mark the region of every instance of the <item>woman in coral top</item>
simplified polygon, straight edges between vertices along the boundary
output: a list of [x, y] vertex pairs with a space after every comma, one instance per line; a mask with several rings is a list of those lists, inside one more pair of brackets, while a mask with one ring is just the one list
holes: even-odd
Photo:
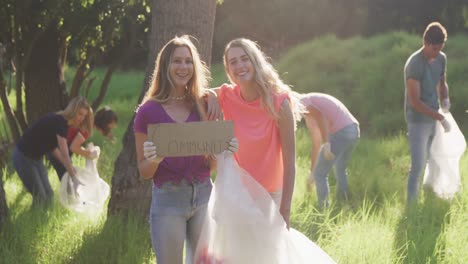
[[[295, 118], [293, 109], [301, 105], [291, 95], [291, 89], [281, 81], [277, 73], [254, 42], [247, 39], [236, 39], [227, 44], [224, 55], [225, 70], [232, 84], [225, 84], [214, 90], [226, 120], [232, 120], [234, 124], [234, 134], [239, 143], [238, 151], [234, 153], [234, 157], [225, 155], [217, 155], [217, 175], [208, 205], [208, 209], [195, 256], [195, 264], [212, 263], [255, 263], [259, 264], [276, 263], [301, 264], [306, 263], [334, 263], [332, 258], [308, 238], [290, 226], [290, 212], [295, 176]], [[208, 96], [209, 116], [216, 115], [216, 105], [215, 96]]]
[[288, 227], [290, 214], [291, 201], [294, 188], [295, 173], [295, 136], [294, 131], [295, 123], [289, 95], [291, 90], [288, 86], [284, 84], [273, 67], [267, 60], [257, 44], [247, 39], [242, 38], [234, 40], [227, 44], [224, 54], [224, 63], [226, 72], [231, 84], [225, 84], [218, 88], [213, 89], [217, 95], [219, 104], [223, 110], [225, 119], [234, 121], [235, 136], [239, 142], [239, 150], [234, 155], [240, 167], [245, 170], [268, 191], [277, 205]]

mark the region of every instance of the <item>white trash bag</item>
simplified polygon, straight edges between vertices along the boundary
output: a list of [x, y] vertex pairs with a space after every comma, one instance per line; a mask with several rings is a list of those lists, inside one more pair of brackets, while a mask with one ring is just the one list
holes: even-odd
[[459, 163], [460, 159], [466, 148], [466, 142], [464, 137], [453, 117], [450, 113], [444, 114], [445, 118], [450, 124], [451, 130], [446, 133], [440, 122], [437, 122], [433, 141], [430, 150], [430, 157], [427, 164], [423, 181], [423, 185], [432, 189], [437, 196], [444, 199], [452, 199], [456, 193], [460, 190], [461, 186]]
[[61, 181], [61, 185], [59, 195], [59, 200], [63, 206], [74, 211], [82, 213], [98, 213], [102, 212], [104, 204], [109, 195], [110, 191], [109, 185], [103, 180], [99, 176], [97, 168], [97, 163], [100, 153], [100, 148], [91, 143], [87, 145], [87, 150], [92, 151], [97, 151], [99, 156], [95, 159], [86, 159], [85, 168], [76, 167], [76, 175], [73, 180], [68, 173], [65, 173]]
[[208, 205], [207, 213], [195, 254], [194, 260], [195, 264], [231, 264], [244, 263], [267, 264], [335, 263], [327, 254], [308, 238], [293, 228], [287, 229], [286, 224], [270, 194], [245, 171], [239, 167], [231, 155], [226, 157], [222, 154], [217, 156], [217, 175]]

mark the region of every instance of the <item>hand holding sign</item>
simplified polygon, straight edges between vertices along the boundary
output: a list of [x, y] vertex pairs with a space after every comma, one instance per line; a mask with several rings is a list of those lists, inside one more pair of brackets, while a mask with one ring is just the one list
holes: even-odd
[[239, 145], [238, 139], [236, 138], [232, 138], [229, 143], [229, 145], [227, 151], [228, 152], [231, 154], [233, 154], [238, 151]]
[[156, 146], [153, 142], [149, 141], [145, 141], [143, 145], [143, 149], [145, 158], [149, 161], [158, 163], [163, 159], [162, 157], [158, 157], [156, 150]]
[[152, 141], [157, 147], [157, 157], [163, 157], [193, 156], [196, 155], [210, 155], [219, 153], [230, 148], [230, 143], [234, 136], [234, 126], [232, 121], [204, 121], [202, 122], [176, 123], [165, 123], [150, 125], [148, 127], [148, 140]]

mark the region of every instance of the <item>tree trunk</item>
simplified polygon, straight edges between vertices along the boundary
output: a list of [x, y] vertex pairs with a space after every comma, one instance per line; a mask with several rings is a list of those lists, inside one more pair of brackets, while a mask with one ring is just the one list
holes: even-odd
[[5, 192], [3, 186], [2, 177], [0, 177], [0, 234], [2, 229], [8, 213], [8, 208], [6, 202], [6, 197]]
[[45, 114], [49, 112], [54, 112], [63, 109], [67, 105], [68, 99], [63, 72], [63, 44], [64, 40], [55, 26], [50, 26], [47, 30], [40, 35], [31, 51], [31, 56], [25, 68], [25, 93], [26, 109], [28, 124], [30, 125]]
[[[199, 41], [194, 43], [199, 50], [203, 60], [209, 64], [211, 60], [211, 53], [215, 16], [216, 0], [179, 0], [163, 1], [153, 0], [151, 32], [149, 37], [150, 49], [143, 88], [138, 102], [141, 102], [142, 98], [148, 87], [149, 82], [155, 66], [155, 62], [157, 54], [164, 44], [176, 35], [189, 34], [193, 36]], [[112, 180], [112, 185], [111, 196], [108, 209], [109, 213], [128, 213], [130, 209], [144, 216], [148, 216], [151, 199], [151, 181], [141, 181], [137, 167], [133, 129], [133, 117], [123, 138], [123, 148], [116, 161], [114, 167], [114, 174]]]

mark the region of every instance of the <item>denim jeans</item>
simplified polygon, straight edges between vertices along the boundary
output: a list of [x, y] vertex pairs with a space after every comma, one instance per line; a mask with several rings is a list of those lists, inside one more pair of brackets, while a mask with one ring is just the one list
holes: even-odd
[[329, 141], [331, 146], [331, 150], [335, 157], [333, 160], [326, 160], [323, 153], [323, 148], [320, 149], [315, 166], [314, 165], [313, 174], [315, 179], [316, 189], [318, 200], [318, 204], [320, 208], [324, 207], [328, 207], [328, 198], [329, 192], [328, 175], [332, 167], [334, 168], [335, 177], [337, 179], [338, 195], [345, 198], [348, 198], [348, 184], [346, 168], [351, 156], [360, 136], [359, 128], [357, 124], [351, 124], [329, 136]]
[[33, 203], [42, 202], [46, 202], [47, 204], [52, 203], [53, 193], [48, 177], [46, 168], [41, 160], [35, 160], [30, 158], [26, 156], [15, 146], [13, 153], [13, 164], [19, 176], [27, 190], [32, 194], [33, 198]]
[[194, 255], [206, 213], [208, 202], [212, 187], [211, 179], [207, 179], [202, 183], [188, 183], [184, 180], [178, 185], [168, 182], [165, 183], [159, 188], [153, 185], [152, 196], [152, 202], [150, 212], [150, 227], [152, 244], [158, 264], [182, 264], [184, 243], [186, 241], [186, 263], [192, 263]]
[[428, 123], [408, 123], [408, 138], [410, 146], [411, 158], [411, 166], [409, 171], [407, 191], [407, 201], [408, 203], [417, 199], [421, 176], [425, 169], [426, 164], [429, 157], [429, 152], [435, 132], [435, 127], [436, 121]]

